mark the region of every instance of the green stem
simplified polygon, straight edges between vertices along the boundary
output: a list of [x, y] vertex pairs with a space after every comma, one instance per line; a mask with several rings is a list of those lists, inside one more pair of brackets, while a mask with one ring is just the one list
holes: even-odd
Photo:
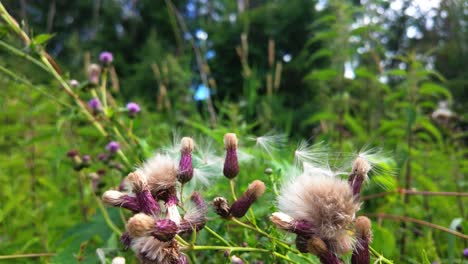
[[101, 89], [101, 95], [103, 102], [104, 110], [107, 116], [107, 93], [106, 89], [107, 83], [107, 68], [104, 68], [102, 76]]
[[221, 241], [222, 242], [228, 246], [231, 246], [231, 244], [217, 233], [209, 227], [207, 226], [205, 226], [204, 229], [206, 230]]
[[0, 46], [9, 51], [15, 55], [19, 57], [21, 57], [31, 62], [45, 71], [51, 74], [52, 74], [49, 69], [40, 62], [40, 61], [24, 52], [20, 50], [1, 40], [0, 41]]
[[255, 248], [249, 247], [237, 247], [217, 246], [199, 246], [195, 245], [191, 247], [188, 249], [193, 250], [227, 250], [232, 252], [235, 251], [239, 251], [258, 252], [262, 252], [269, 253], [270, 251], [266, 249]]
[[29, 254], [20, 254], [8, 255], [4, 255], [0, 256], [0, 260], [11, 259], [24, 258], [28, 258], [45, 257], [49, 257], [57, 255], [54, 253], [31, 253]]
[[235, 190], [235, 184], [234, 179], [230, 179], [230, 187], [232, 195], [234, 200], [237, 200], [237, 198]]
[[98, 204], [98, 208], [99, 207], [105, 221], [109, 228], [113, 230], [114, 232], [120, 236], [122, 235], [122, 233], [114, 223], [113, 223], [108, 214], [107, 211], [102, 203], [101, 199], [100, 198], [95, 196], [96, 203]]
[[376, 257], [378, 261], [389, 264], [393, 264], [393, 262], [392, 261], [387, 259], [379, 253], [374, 249], [371, 247], [369, 247], [370, 252], [371, 252], [373, 256], [374, 254], [374, 257]]

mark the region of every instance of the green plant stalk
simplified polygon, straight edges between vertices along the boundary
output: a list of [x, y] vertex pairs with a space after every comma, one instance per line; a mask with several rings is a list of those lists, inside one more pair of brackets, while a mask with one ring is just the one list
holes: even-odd
[[237, 199], [237, 198], [235, 190], [235, 184], [234, 179], [230, 179], [230, 187], [232, 195], [232, 196], [235, 202]]
[[100, 90], [101, 88], [101, 95], [103, 103], [104, 108], [104, 112], [105, 112], [107, 116], [107, 112], [107, 77], [108, 73], [107, 68], [104, 68], [102, 76], [101, 85]]
[[377, 261], [389, 264], [393, 264], [393, 261], [387, 259], [379, 253], [376, 250], [369, 246], [369, 250], [372, 254], [373, 255], [377, 258]]
[[122, 233], [117, 226], [113, 223], [108, 214], [107, 211], [102, 203], [101, 199], [99, 197], [95, 196], [96, 203], [97, 203], [100, 210], [107, 225], [107, 226], [117, 234], [121, 237]]
[[209, 227], [207, 226], [205, 226], [204, 229], [208, 231], [210, 233], [217, 238], [227, 246], [233, 246], [230, 243], [217, 233]]
[[43, 70], [51, 74], [52, 74], [48, 68], [43, 65], [40, 61], [24, 52], [16, 48], [1, 40], [0, 41], [0, 46], [9, 51], [15, 55], [19, 57], [23, 58], [31, 62], [42, 69]]
[[25, 258], [30, 258], [45, 257], [49, 257], [57, 255], [54, 253], [31, 253], [29, 254], [22, 254], [6, 255], [2, 255], [0, 256], [0, 260], [10, 259]]

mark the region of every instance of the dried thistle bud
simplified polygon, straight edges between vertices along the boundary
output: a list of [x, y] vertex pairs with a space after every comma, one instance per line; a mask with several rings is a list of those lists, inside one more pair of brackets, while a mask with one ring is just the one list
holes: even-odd
[[233, 133], [227, 133], [224, 137], [224, 142], [226, 150], [226, 154], [224, 166], [223, 170], [223, 174], [228, 178], [231, 179], [235, 178], [238, 174], [239, 172], [239, 168], [237, 154], [237, 147], [238, 143], [237, 136]]
[[217, 197], [213, 200], [213, 204], [216, 214], [224, 218], [227, 218], [230, 214], [230, 209], [229, 204], [226, 198], [222, 197]]
[[67, 152], [67, 157], [71, 158], [73, 165], [74, 170], [79, 171], [83, 168], [84, 168], [84, 165], [81, 157], [80, 156], [78, 151], [73, 149]]
[[301, 253], [305, 253], [309, 252], [308, 247], [308, 243], [309, 237], [301, 236], [302, 235], [297, 235], [295, 243], [296, 243], [296, 247]]
[[191, 180], [193, 176], [192, 151], [193, 153], [194, 143], [192, 139], [188, 137], [184, 137], [181, 141], [181, 158], [179, 164], [179, 170], [177, 176], [178, 181], [182, 183], [185, 183]]
[[292, 232], [293, 228], [294, 230], [294, 224], [293, 226], [294, 219], [286, 214], [279, 212], [275, 212], [270, 216], [270, 220], [279, 228], [283, 230]]
[[178, 264], [189, 264], [187, 256], [183, 254], [180, 254], [179, 260]]
[[128, 232], [124, 232], [121, 236], [120, 238], [120, 242], [124, 245], [124, 250], [126, 250], [130, 247], [132, 239], [131, 238]]
[[359, 156], [353, 161], [352, 171], [349, 177], [348, 181], [352, 189], [355, 199], [358, 199], [360, 195], [361, 189], [363, 183], [368, 177], [368, 172], [370, 171], [371, 167], [370, 163], [363, 157]]
[[152, 235], [158, 239], [159, 240], [165, 242], [169, 241], [174, 238], [177, 233], [178, 229], [177, 224], [171, 220], [169, 219], [161, 219], [156, 221]]
[[234, 254], [231, 258], [231, 263], [234, 264], [244, 264], [243, 260], [236, 256]]
[[240, 218], [238, 217], [243, 217], [246, 213], [255, 200], [260, 197], [264, 193], [266, 188], [264, 183], [263, 182], [259, 180], [255, 180], [249, 185], [247, 189], [237, 201], [232, 204], [231, 209], [231, 214], [235, 217]]
[[128, 233], [131, 238], [136, 238], [146, 236], [151, 233], [155, 225], [155, 221], [152, 217], [142, 213], [139, 213], [130, 218], [128, 222], [127, 221], [126, 229]]
[[130, 210], [134, 212], [138, 212], [140, 211], [140, 207], [138, 202], [136, 198], [120, 192], [118, 191], [110, 190], [108, 191], [107, 191], [103, 194], [102, 199], [105, 204], [111, 205], [117, 207], [122, 207]]
[[357, 245], [354, 250], [352, 254], [351, 263], [354, 264], [369, 264], [370, 260], [369, 245], [372, 239], [371, 222], [366, 216], [361, 216], [356, 219], [355, 225], [357, 241]]
[[314, 238], [309, 239], [307, 243], [307, 247], [308, 251], [319, 257], [320, 260], [322, 264], [342, 264], [343, 262], [332, 252], [327, 248], [327, 246], [323, 240], [317, 237], [312, 237]]
[[121, 257], [115, 257], [114, 259], [113, 257], [111, 264], [125, 264], [126, 262], [125, 263], [125, 258]]

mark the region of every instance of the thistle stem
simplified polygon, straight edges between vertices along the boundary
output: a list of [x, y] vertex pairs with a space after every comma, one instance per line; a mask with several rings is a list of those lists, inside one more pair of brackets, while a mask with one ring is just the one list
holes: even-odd
[[374, 256], [375, 257], [377, 258], [376, 262], [373, 263], [382, 263], [393, 264], [393, 262], [392, 261], [387, 259], [379, 253], [376, 250], [369, 246], [369, 250]]
[[204, 229], [206, 230], [221, 241], [222, 242], [228, 246], [231, 246], [231, 244], [217, 233], [209, 227], [207, 226], [205, 226]]
[[234, 179], [230, 179], [230, 187], [233, 198], [236, 202], [237, 198], [235, 190], [235, 184]]
[[107, 211], [103, 205], [101, 200], [99, 197], [95, 196], [96, 203], [97, 203], [99, 208], [100, 208], [102, 215], [105, 221], [109, 228], [113, 230], [114, 232], [120, 236], [122, 235], [122, 233], [114, 223], [113, 223], [108, 214]]
[[0, 255], [0, 260], [10, 259], [25, 258], [30, 258], [45, 257], [49, 257], [57, 255], [54, 253], [30, 253], [28, 254], [23, 254], [5, 255]]

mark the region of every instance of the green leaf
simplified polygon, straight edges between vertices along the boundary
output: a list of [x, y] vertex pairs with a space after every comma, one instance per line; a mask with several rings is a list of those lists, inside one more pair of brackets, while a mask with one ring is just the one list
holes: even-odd
[[45, 43], [53, 37], [54, 37], [54, 34], [40, 34], [33, 38], [32, 43], [34, 43], [36, 45], [40, 45]]

